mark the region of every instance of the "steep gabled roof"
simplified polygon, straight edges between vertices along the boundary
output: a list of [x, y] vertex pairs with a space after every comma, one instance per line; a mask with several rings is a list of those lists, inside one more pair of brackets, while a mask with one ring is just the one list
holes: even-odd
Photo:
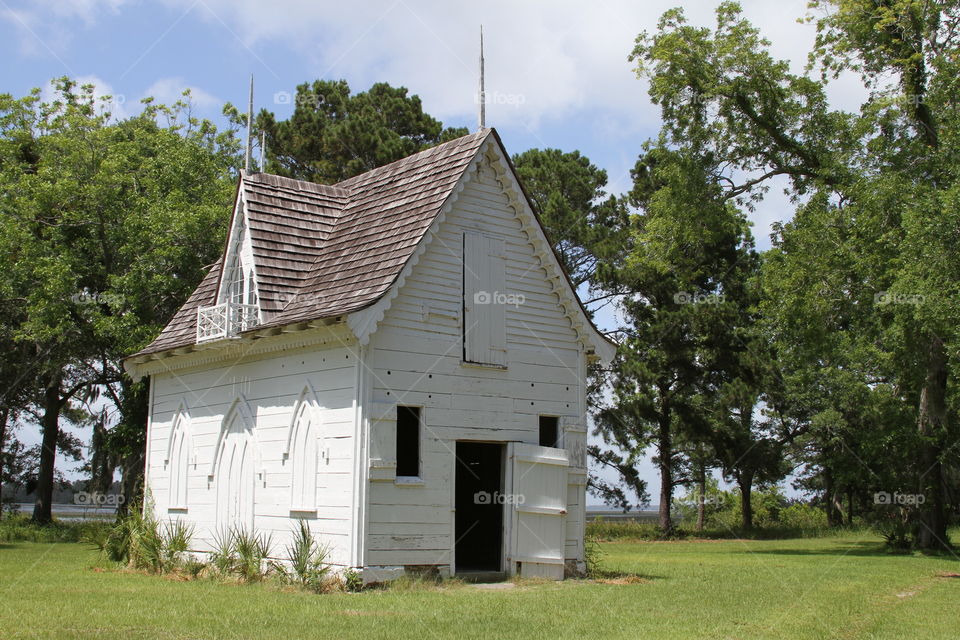
[[144, 349], [133, 356], [164, 351], [188, 345], [196, 342], [196, 330], [197, 308], [209, 304], [216, 295], [217, 287], [220, 276], [222, 257], [209, 270], [198, 286], [157, 337]]
[[249, 223], [249, 230], [256, 269], [258, 294], [261, 307], [268, 316], [282, 310], [301, 286], [304, 278], [330, 238], [350, 197], [349, 191], [338, 186], [328, 186], [261, 173], [243, 175], [242, 196]]
[[[375, 303], [392, 285], [491, 131], [487, 129], [437, 146], [331, 186], [326, 186], [262, 173], [242, 174], [235, 216], [246, 212], [254, 255], [258, 292], [265, 319], [258, 329], [348, 314]], [[222, 260], [215, 263], [193, 294], [153, 342], [132, 357], [195, 345], [197, 307], [216, 304]]]

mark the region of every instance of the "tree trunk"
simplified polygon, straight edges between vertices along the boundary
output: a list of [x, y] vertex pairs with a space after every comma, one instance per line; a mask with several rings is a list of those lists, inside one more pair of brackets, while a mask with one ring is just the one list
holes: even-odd
[[918, 416], [918, 431], [921, 439], [919, 460], [920, 464], [919, 493], [923, 500], [919, 514], [919, 528], [916, 544], [923, 549], [949, 548], [942, 464], [941, 465], [942, 439], [947, 427], [946, 387], [947, 381], [947, 356], [942, 340], [935, 336], [931, 341], [928, 355], [926, 378], [921, 392]]
[[697, 532], [703, 533], [705, 521], [705, 503], [706, 481], [706, 465], [700, 462], [697, 466], [698, 472], [697, 483], [698, 487], [697, 510], [697, 521], [696, 528]]
[[741, 526], [746, 531], [750, 531], [753, 527], [752, 490], [753, 474], [739, 474], [737, 478], [738, 487], [741, 494]]
[[3, 513], [3, 482], [5, 463], [5, 452], [7, 426], [9, 415], [9, 409], [5, 407], [4, 409], [0, 410], [0, 519], [2, 519]]
[[139, 508], [143, 501], [145, 451], [136, 451], [124, 457], [121, 463], [121, 494], [123, 498], [117, 508], [117, 516], [122, 517], [128, 514], [130, 508]]
[[62, 406], [61, 395], [61, 380], [58, 375], [46, 388], [43, 395], [42, 437], [35, 505], [32, 518], [35, 523], [46, 524], [52, 521], [52, 500], [53, 494], [56, 450], [59, 434], [59, 417]]
[[822, 475], [824, 491], [824, 506], [829, 527], [833, 528], [842, 525], [842, 517], [836, 507], [835, 494], [835, 490], [832, 471], [827, 466], [823, 466]]
[[658, 447], [659, 469], [661, 484], [659, 510], [659, 524], [662, 534], [667, 535], [671, 534], [673, 530], [673, 525], [671, 512], [673, 492], [672, 455], [672, 435], [670, 429], [670, 414], [666, 409], [660, 417], [658, 436]]

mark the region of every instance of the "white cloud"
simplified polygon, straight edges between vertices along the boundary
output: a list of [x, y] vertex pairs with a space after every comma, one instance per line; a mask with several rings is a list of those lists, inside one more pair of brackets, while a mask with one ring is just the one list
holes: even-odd
[[84, 27], [92, 27], [104, 13], [116, 13], [128, 0], [32, 0], [26, 8], [14, 9], [5, 4], [0, 12], [0, 16], [14, 27], [18, 34], [21, 54], [32, 56], [50, 54], [59, 59], [69, 70], [69, 66], [60, 57], [69, 47], [76, 33], [78, 21]]
[[191, 102], [197, 107], [203, 110], [219, 109], [224, 101], [196, 86], [189, 85], [180, 77], [167, 77], [159, 79], [144, 91], [144, 97], [153, 97], [157, 103], [170, 105], [182, 99], [184, 90], [189, 89]]
[[[523, 126], [536, 133], [544, 123], [559, 124], [578, 113], [589, 112], [598, 121], [597, 132], [606, 137], [656, 128], [659, 113], [646, 96], [646, 83], [637, 79], [627, 58], [638, 33], [655, 30], [660, 15], [679, 0], [613, 0], [596, 4], [567, 0], [547, 3], [498, 0], [469, 4], [432, 0], [373, 0], [362, 3], [319, 3], [312, 0], [202, 0], [163, 0], [172, 10], [206, 22], [211, 30], [234, 35], [256, 60], [264, 61], [257, 51], [278, 46], [289, 49], [309, 76], [329, 79], [348, 78], [356, 90], [380, 80], [403, 85], [422, 97], [428, 112], [443, 120], [473, 121], [476, 113], [478, 34], [480, 23], [485, 27], [487, 74], [487, 122], [500, 126]], [[796, 23], [806, 12], [806, 0], [751, 0], [744, 3], [745, 13], [771, 41], [774, 55], [791, 60], [794, 71], [802, 71], [816, 31], [813, 25]], [[39, 0], [28, 10], [6, 12], [9, 21], [21, 21], [40, 35], [56, 34], [51, 50], [59, 51], [77, 22], [90, 26], [105, 12], [118, 12], [128, 0]], [[690, 21], [712, 27], [716, 1], [684, 3]], [[857, 105], [856, 83], [847, 79], [830, 93], [847, 107]], [[35, 48], [41, 45], [27, 33], [24, 40]], [[269, 69], [279, 78], [281, 70]]]
[[[470, 4], [435, 0], [376, 0], [336, 3], [307, 0], [201, 0], [162, 0], [178, 16], [203, 21], [210, 32], [235, 39], [249, 51], [248, 64], [267, 66], [256, 75], [267, 75], [266, 86], [289, 76], [289, 69], [270, 69], [270, 65], [290, 64], [302, 78], [349, 79], [353, 90], [361, 90], [380, 80], [405, 86], [422, 98], [427, 112], [448, 123], [475, 123], [478, 64], [478, 29], [484, 24], [487, 90], [487, 124], [526, 133], [534, 146], [557, 146], [553, 136], [557, 127], [574, 126], [595, 142], [593, 150], [608, 149], [620, 156], [605, 159], [614, 192], [629, 186], [628, 172], [643, 141], [659, 128], [659, 110], [647, 99], [647, 82], [637, 79], [627, 58], [638, 33], [655, 31], [659, 16], [668, 8], [683, 3], [690, 22], [713, 28], [716, 0], [698, 2], [675, 0], [612, 0], [594, 3], [560, 0], [549, 3], [496, 0]], [[35, 49], [48, 46], [55, 56], [78, 27], [93, 25], [105, 12], [119, 12], [127, 0], [40, 0], [28, 9], [7, 10], [3, 17], [20, 25], [25, 42]], [[815, 25], [797, 23], [807, 13], [806, 0], [745, 0], [744, 13], [771, 42], [772, 55], [790, 60], [794, 72], [802, 72], [815, 37]], [[762, 247], [771, 221], [788, 218], [793, 208], [771, 192], [771, 199], [751, 215]], [[836, 106], [855, 111], [865, 95], [857, 79], [848, 74], [830, 86], [828, 94]], [[173, 102], [187, 83], [173, 71], [146, 90], [162, 102]], [[193, 86], [194, 103], [207, 109], [222, 101]]]
[[[661, 13], [679, 3], [675, 0], [584, 2], [521, 3], [495, 0], [470, 5], [436, 0], [375, 0], [363, 3], [317, 3], [306, 0], [288, 0], [266, 4], [256, 0], [206, 0], [194, 13], [216, 29], [227, 29], [254, 54], [265, 47], [284, 46], [299, 56], [299, 64], [309, 70], [308, 76], [328, 79], [349, 78], [354, 89], [362, 89], [379, 80], [405, 86], [422, 97], [428, 112], [445, 121], [474, 122], [476, 109], [479, 25], [484, 24], [487, 91], [487, 122], [496, 126], [521, 126], [536, 134], [543, 124], [560, 124], [577, 114], [589, 113], [596, 134], [610, 138], [656, 130], [660, 112], [648, 101], [646, 82], [637, 79], [627, 58], [639, 32], [654, 31]], [[790, 59], [794, 70], [801, 73], [815, 36], [815, 26], [796, 22], [806, 14], [806, 0], [754, 0], [743, 3], [746, 14], [770, 40], [774, 56]], [[686, 3], [687, 17], [695, 24], [713, 26], [716, 1]], [[830, 91], [847, 109], [860, 104], [855, 82], [847, 78]], [[183, 11], [193, 6], [192, 0], [164, 0]]]

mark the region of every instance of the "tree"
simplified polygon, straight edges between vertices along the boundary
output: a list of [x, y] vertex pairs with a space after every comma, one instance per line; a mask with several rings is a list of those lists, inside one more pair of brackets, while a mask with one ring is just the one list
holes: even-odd
[[[56, 82], [54, 101], [41, 103], [39, 89], [20, 99], [0, 95], [0, 226], [0, 257], [10, 281], [7, 290], [18, 311], [9, 324], [14, 340], [28, 349], [36, 369], [36, 391], [31, 402], [39, 407], [42, 438], [34, 520], [50, 521], [57, 445], [61, 440], [60, 421], [78, 395], [100, 389], [122, 409], [118, 389], [131, 383], [124, 381], [119, 361], [149, 341], [189, 294], [220, 250], [234, 185], [238, 146], [232, 131], [220, 135], [210, 123], [190, 118], [186, 102], [169, 107], [146, 103], [141, 114], [117, 123], [93, 96], [93, 88], [62, 79]], [[124, 477], [142, 474], [142, 460], [124, 467]]]
[[629, 199], [638, 212], [630, 214], [627, 226], [620, 231], [621, 256], [598, 271], [604, 287], [622, 294], [619, 303], [627, 322], [613, 371], [613, 402], [598, 416], [598, 432], [608, 444], [619, 448], [634, 459], [651, 443], [660, 477], [659, 516], [661, 530], [667, 535], [673, 528], [671, 509], [674, 487], [689, 480], [679, 475], [684, 465], [681, 444], [709, 441], [711, 406], [704, 391], [717, 372], [711, 370], [720, 360], [711, 350], [716, 348], [715, 337], [723, 332], [736, 301], [725, 297], [741, 289], [742, 264], [753, 249], [746, 218], [723, 198], [722, 188], [713, 178], [712, 160], [689, 149], [669, 149], [661, 144], [651, 146], [633, 170], [634, 186]]
[[562, 265], [577, 288], [589, 282], [600, 261], [613, 250], [611, 226], [621, 224], [625, 213], [624, 202], [606, 193], [607, 173], [577, 151], [566, 153], [556, 149], [531, 149], [520, 154], [514, 155], [512, 159], [524, 187], [536, 206], [548, 238], [556, 250]]
[[468, 134], [465, 128], [443, 128], [441, 123], [424, 112], [418, 95], [409, 96], [406, 87], [392, 87], [386, 83], [376, 83], [368, 91], [352, 94], [346, 80], [333, 81], [317, 80], [299, 85], [293, 98], [294, 111], [288, 120], [278, 120], [272, 112], [263, 109], [256, 118], [256, 128], [265, 134], [268, 170], [284, 176], [326, 184], [332, 184], [410, 155], [429, 147]]
[[[810, 65], [822, 68], [821, 78], [792, 74], [787, 62], [774, 60], [758, 31], [743, 18], [736, 3], [720, 5], [715, 30], [691, 27], [679, 9], [665, 13], [655, 35], [641, 34], [633, 54], [640, 73], [650, 76], [651, 96], [664, 115], [664, 136], [673, 143], [690, 145], [723, 160], [717, 180], [726, 185], [727, 195], [749, 204], [762, 197], [772, 177], [785, 176], [793, 197], [806, 200], [795, 223], [779, 228], [774, 251], [785, 255], [781, 264], [797, 272], [779, 271], [776, 276], [803, 288], [785, 286], [786, 296], [768, 303], [783, 330], [779, 345], [788, 353], [792, 344], [819, 345], [793, 360], [795, 379], [811, 376], [803, 370], [823, 364], [859, 374], [859, 385], [880, 391], [870, 398], [894, 397], [914, 408], [911, 428], [894, 411], [896, 437], [882, 429], [871, 435], [874, 440], [894, 437], [905, 443], [908, 427], [916, 433], [901, 468], [927, 500], [916, 516], [918, 547], [946, 546], [945, 480], [957, 458], [948, 454], [957, 440], [956, 399], [952, 394], [957, 317], [957, 243], [948, 239], [956, 228], [954, 153], [953, 126], [955, 122], [958, 6], [956, 2], [838, 0], [813, 3], [824, 11]], [[858, 115], [829, 108], [824, 87], [830, 76], [845, 70], [860, 74], [871, 94]], [[820, 325], [784, 316], [803, 315], [785, 301], [788, 297], [805, 298], [802, 307], [829, 321]], [[880, 426], [874, 406], [847, 411], [848, 422]], [[792, 402], [794, 413], [816, 420], [830, 403], [822, 395], [806, 408]], [[879, 456], [861, 465], [872, 471], [884, 458], [872, 446]]]

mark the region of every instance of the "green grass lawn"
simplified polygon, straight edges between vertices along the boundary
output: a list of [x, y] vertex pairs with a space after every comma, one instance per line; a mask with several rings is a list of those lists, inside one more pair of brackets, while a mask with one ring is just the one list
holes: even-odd
[[106, 569], [98, 553], [78, 543], [0, 543], [0, 638], [284, 638], [372, 638], [429, 640], [435, 638], [720, 638], [867, 638], [886, 639], [955, 638], [960, 636], [960, 576], [960, 563], [953, 556], [889, 555], [874, 536], [847, 534], [841, 537], [759, 541], [621, 542], [603, 544], [605, 570], [637, 577], [599, 582], [527, 583], [499, 590], [459, 584], [438, 588], [315, 595], [264, 585], [232, 585], [203, 580], [189, 582]]

